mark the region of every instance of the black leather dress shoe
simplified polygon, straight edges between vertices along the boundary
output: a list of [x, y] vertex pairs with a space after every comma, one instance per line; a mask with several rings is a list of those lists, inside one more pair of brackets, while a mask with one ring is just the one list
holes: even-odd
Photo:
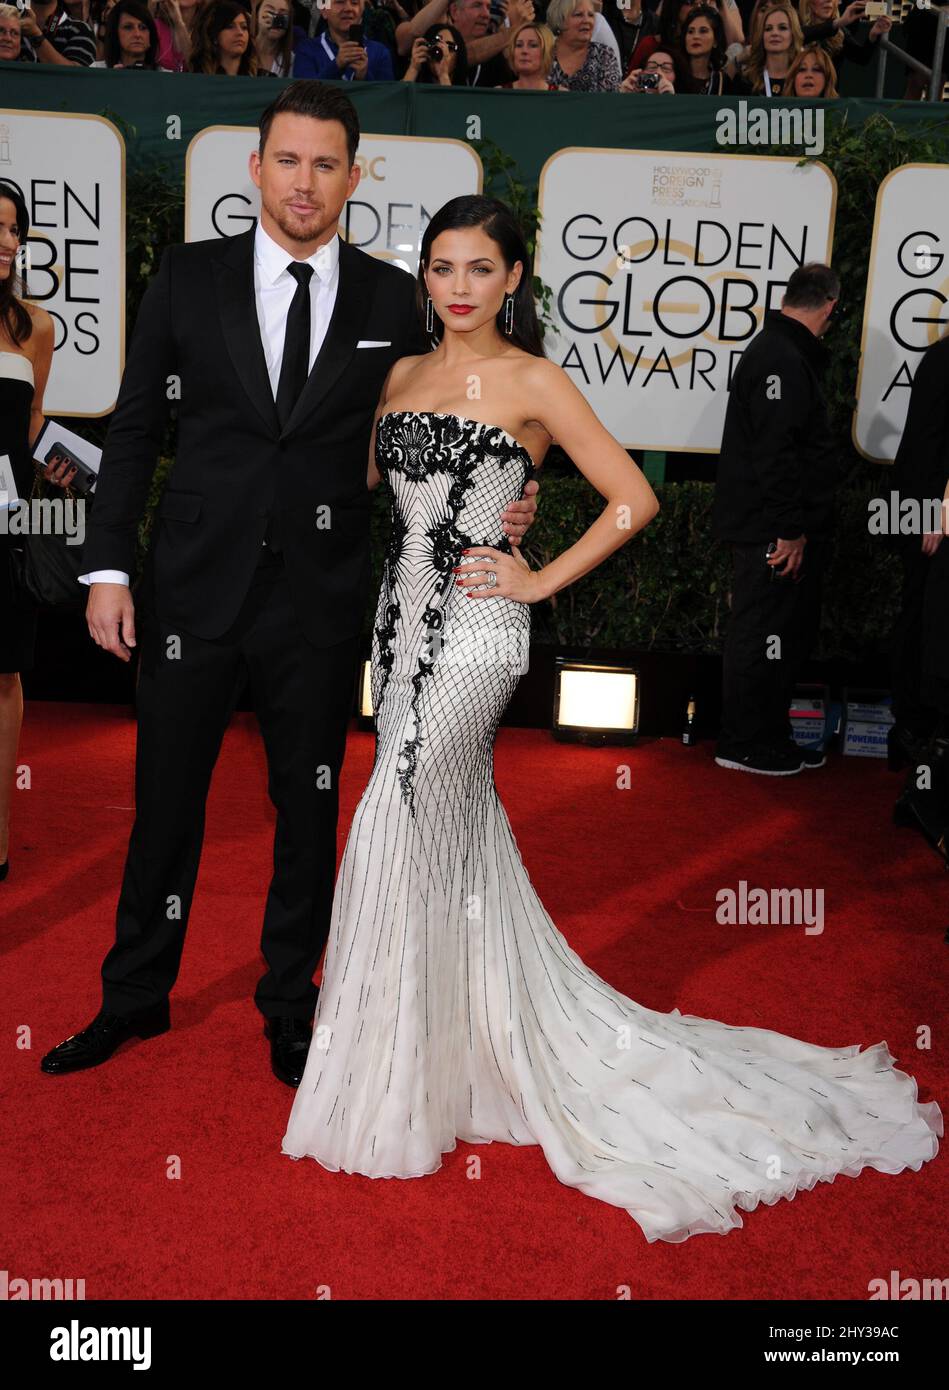
[[44, 1056], [40, 1065], [43, 1072], [50, 1074], [63, 1074], [96, 1066], [109, 1059], [121, 1044], [134, 1037], [148, 1039], [168, 1031], [170, 1026], [170, 1012], [167, 1000], [161, 1004], [130, 1017], [122, 1017], [102, 1009], [87, 1028], [68, 1038]]
[[294, 1017], [277, 1016], [266, 1019], [263, 1032], [270, 1040], [272, 1069], [275, 1076], [288, 1085], [295, 1087], [299, 1085], [304, 1070], [312, 1036], [312, 1022]]

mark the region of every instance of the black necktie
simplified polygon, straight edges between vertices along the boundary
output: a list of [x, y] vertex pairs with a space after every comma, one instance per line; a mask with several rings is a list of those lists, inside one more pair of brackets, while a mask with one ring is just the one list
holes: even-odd
[[314, 270], [311, 265], [301, 262], [290, 262], [286, 268], [297, 282], [287, 319], [283, 354], [276, 398], [276, 407], [281, 429], [287, 423], [308, 376], [311, 329], [311, 315], [309, 282]]

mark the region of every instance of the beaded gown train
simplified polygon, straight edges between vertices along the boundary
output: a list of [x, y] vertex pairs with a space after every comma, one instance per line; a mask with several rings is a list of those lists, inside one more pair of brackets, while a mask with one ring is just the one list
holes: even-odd
[[498, 518], [533, 469], [528, 451], [501, 428], [451, 414], [397, 410], [377, 424], [377, 465], [391, 492], [391, 534], [376, 614], [370, 674], [378, 734], [374, 767], [353, 819], [339, 872], [312, 1042], [281, 1147], [292, 1158], [311, 1156], [327, 1169], [378, 1177], [413, 1177], [433, 1173], [456, 1144], [539, 1144], [558, 1180], [631, 1213], [649, 1241], [673, 1241], [744, 1225], [738, 1212], [870, 1167], [889, 1173], [919, 1168], [936, 1154], [943, 1118], [936, 1102], [919, 1103], [914, 1078], [895, 1068], [887, 1045], [822, 1047], [771, 1031], [642, 1007], [594, 974], [558, 931], [533, 888], [493, 780], [493, 747], [498, 724], [524, 667], [531, 609], [502, 596], [469, 600], [451, 572], [466, 545], [488, 544], [509, 552]]

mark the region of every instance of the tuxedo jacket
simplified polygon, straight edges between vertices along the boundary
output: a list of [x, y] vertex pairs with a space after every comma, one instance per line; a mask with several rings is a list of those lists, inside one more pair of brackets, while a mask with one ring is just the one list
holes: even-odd
[[221, 636], [233, 624], [250, 587], [270, 518], [274, 515], [295, 608], [307, 639], [317, 647], [331, 646], [359, 633], [368, 597], [370, 492], [366, 480], [372, 420], [387, 370], [397, 358], [431, 350], [415, 306], [415, 277], [340, 240], [337, 294], [327, 333], [295, 407], [284, 428], [280, 428], [263, 350], [254, 292], [254, 226], [235, 237], [169, 246], [143, 298], [103, 456], [83, 552], [85, 571], [115, 569], [134, 574], [137, 537], [170, 408], [178, 406], [178, 450], [157, 510], [143, 582], [149, 604], [161, 619], [205, 640]]

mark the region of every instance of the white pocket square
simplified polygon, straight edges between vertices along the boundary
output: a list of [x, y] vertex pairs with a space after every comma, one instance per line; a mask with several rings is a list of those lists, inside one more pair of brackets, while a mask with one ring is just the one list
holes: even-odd
[[383, 347], [391, 345], [391, 340], [361, 340], [357, 342], [357, 349], [366, 348]]

